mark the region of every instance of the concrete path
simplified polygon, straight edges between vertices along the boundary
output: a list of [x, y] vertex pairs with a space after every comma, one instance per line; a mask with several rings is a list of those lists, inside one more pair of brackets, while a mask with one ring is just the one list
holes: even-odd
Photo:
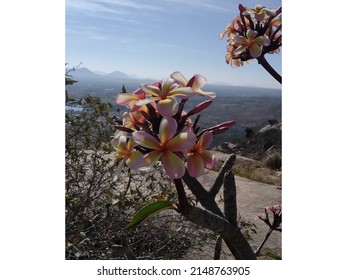
[[[237, 191], [237, 204], [239, 213], [243, 220], [253, 222], [257, 227], [257, 234], [252, 236], [254, 239], [249, 241], [254, 250], [260, 245], [268, 230], [268, 228], [263, 221], [257, 219], [257, 216], [263, 212], [265, 207], [274, 204], [280, 204], [282, 201], [282, 196], [281, 187], [257, 182], [241, 177], [235, 176], [236, 187]], [[282, 241], [280, 232], [273, 232], [263, 248], [262, 252], [270, 251], [279, 255], [281, 255]], [[209, 189], [212, 185], [217, 175], [217, 173], [213, 171], [209, 171], [204, 175], [198, 178], [199, 180], [206, 189]], [[223, 210], [223, 190], [222, 188], [215, 198], [220, 208]], [[199, 258], [199, 254], [195, 254], [193, 252], [187, 256], [186, 259], [195, 259]], [[207, 255], [213, 256], [213, 247], [209, 246], [204, 249], [211, 252]], [[230, 259], [230, 256], [224, 255], [221, 259]], [[223, 248], [227, 253], [228, 249]]]

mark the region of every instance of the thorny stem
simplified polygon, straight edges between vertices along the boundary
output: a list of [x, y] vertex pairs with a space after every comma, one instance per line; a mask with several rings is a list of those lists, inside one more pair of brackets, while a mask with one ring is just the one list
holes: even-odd
[[262, 65], [265, 70], [270, 74], [281, 84], [282, 84], [282, 79], [281, 75], [278, 74], [267, 61], [264, 56], [265, 55], [261, 55], [261, 56], [257, 58], [259, 64]]

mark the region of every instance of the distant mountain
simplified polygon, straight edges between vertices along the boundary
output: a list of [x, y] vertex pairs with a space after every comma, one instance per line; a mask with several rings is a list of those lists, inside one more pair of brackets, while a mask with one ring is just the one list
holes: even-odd
[[106, 77], [120, 79], [130, 79], [132, 78], [128, 75], [122, 72], [118, 71], [113, 71], [113, 72], [107, 75], [106, 76]]
[[[83, 91], [85, 88], [92, 89], [98, 93], [105, 89], [115, 89], [118, 93], [121, 89], [124, 84], [126, 88], [130, 93], [131, 92], [138, 88], [143, 83], [147, 84], [155, 82], [154, 80], [148, 79], [140, 79], [117, 70], [109, 74], [102, 74], [99, 72], [95, 72], [91, 71], [87, 68], [79, 68], [74, 71], [69, 72], [73, 79], [79, 81], [74, 84], [72, 91], [77, 90]], [[219, 97], [240, 96], [251, 97], [249, 96], [261, 97], [259, 96], [281, 98], [281, 89], [272, 89], [251, 87], [247, 87], [216, 84], [208, 84], [202, 89], [205, 91], [215, 91]]]

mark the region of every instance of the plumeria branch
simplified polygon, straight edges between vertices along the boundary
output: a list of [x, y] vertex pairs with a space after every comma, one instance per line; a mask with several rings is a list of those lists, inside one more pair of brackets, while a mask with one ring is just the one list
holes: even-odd
[[256, 5], [254, 9], [245, 7], [240, 4], [239, 7], [239, 14], [226, 28], [220, 35], [220, 40], [227, 36], [227, 54], [225, 57], [227, 63], [234, 67], [241, 67], [245, 61], [249, 62], [256, 58], [259, 64], [263, 66], [279, 83], [282, 83], [282, 77], [269, 65], [264, 56], [266, 54], [270, 54], [279, 53], [282, 45], [282, 23], [281, 19], [282, 7], [275, 9], [267, 8], [261, 5]]
[[281, 75], [278, 74], [274, 69], [268, 62], [265, 58], [264, 55], [261, 56], [257, 58], [259, 64], [270, 74], [281, 84], [282, 84], [282, 79]]

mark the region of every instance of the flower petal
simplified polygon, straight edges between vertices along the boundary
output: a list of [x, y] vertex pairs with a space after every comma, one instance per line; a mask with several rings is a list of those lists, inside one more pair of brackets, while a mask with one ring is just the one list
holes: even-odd
[[256, 36], [258, 33], [258, 32], [254, 30], [248, 29], [246, 35], [248, 39], [253, 40]]
[[199, 154], [195, 153], [191, 155], [188, 158], [187, 166], [188, 172], [192, 177], [197, 177], [201, 176], [204, 172], [204, 164], [203, 160], [200, 156]]
[[161, 145], [157, 139], [151, 135], [144, 131], [136, 131], [132, 133], [135, 143], [136, 143], [146, 148], [153, 149], [158, 150], [156, 149], [161, 149]]
[[237, 55], [239, 55], [247, 50], [248, 46], [242, 46], [238, 47], [238, 48], [234, 50], [234, 54]]
[[179, 105], [176, 99], [172, 97], [167, 97], [166, 99], [162, 99], [158, 101], [157, 106], [158, 113], [165, 117], [172, 116], [177, 113], [178, 109], [179, 109]]
[[214, 168], [214, 167], [216, 163], [216, 158], [214, 154], [210, 151], [206, 150], [202, 152], [201, 151], [200, 155], [203, 160], [204, 164], [205, 167], [210, 169]]
[[253, 41], [254, 43], [259, 45], [266, 46], [270, 45], [270, 39], [266, 36], [260, 36], [256, 38]]
[[172, 89], [168, 94], [168, 96], [173, 96], [183, 98], [187, 98], [191, 96], [195, 95], [195, 91], [190, 87], [179, 87]]
[[253, 58], [257, 58], [261, 55], [262, 51], [262, 47], [256, 44], [254, 44], [249, 48], [250, 54]]
[[171, 78], [175, 80], [175, 82], [179, 84], [180, 86], [185, 87], [186, 87], [188, 82], [184, 76], [178, 71], [175, 72], [170, 75]]
[[190, 79], [187, 85], [189, 87], [193, 88], [194, 90], [198, 90], [202, 88], [206, 83], [207, 81], [205, 77], [201, 75], [197, 74]]
[[147, 104], [154, 102], [161, 99], [159, 98], [161, 97], [150, 97], [148, 98], [139, 100], [135, 102], [135, 105], [140, 107]]
[[246, 38], [237, 34], [233, 37], [233, 41], [238, 44], [242, 45], [246, 45], [248, 43]]
[[213, 140], [213, 134], [211, 132], [207, 131], [203, 133], [198, 141], [198, 143], [197, 145], [201, 147], [202, 150], [204, 150], [209, 147]]
[[134, 101], [139, 100], [139, 96], [137, 95], [130, 94], [124, 93], [119, 93], [116, 98], [116, 100], [115, 100], [117, 105], [126, 105], [130, 102], [136, 102]]
[[143, 163], [144, 167], [150, 168], [151, 167], [159, 160], [162, 155], [162, 152], [158, 150], [155, 150], [148, 153], [143, 156]]
[[143, 154], [138, 151], [133, 151], [130, 156], [126, 161], [127, 166], [131, 169], [133, 170], [137, 170], [145, 165], [144, 162], [143, 158]]
[[143, 91], [153, 96], [161, 96], [161, 92], [159, 88], [157, 86], [151, 85], [147, 85], [141, 84], [141, 86], [140, 86]]
[[177, 179], [182, 178], [185, 173], [185, 165], [183, 161], [176, 155], [170, 151], [166, 151], [163, 155], [162, 157], [164, 168], [168, 176], [173, 179]]
[[166, 149], [172, 151], [176, 152], [181, 151], [183, 152], [189, 149], [193, 148], [196, 142], [196, 135], [192, 132], [191, 132], [187, 131], [189, 132], [184, 132], [180, 133], [176, 136], [166, 145]]
[[175, 119], [170, 116], [171, 117], [164, 117], [161, 121], [159, 128], [159, 134], [160, 140], [163, 145], [166, 145], [174, 136], [177, 130], [177, 123]]
[[123, 135], [119, 137], [118, 144], [116, 148], [117, 150], [121, 152], [127, 150], [127, 145], [126, 136]]

